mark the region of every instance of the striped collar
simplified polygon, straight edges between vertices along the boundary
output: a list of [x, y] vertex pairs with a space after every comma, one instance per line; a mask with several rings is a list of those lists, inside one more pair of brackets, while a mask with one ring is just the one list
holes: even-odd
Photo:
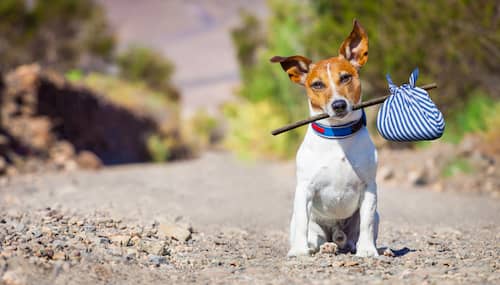
[[331, 126], [325, 125], [315, 122], [311, 123], [311, 127], [318, 136], [329, 139], [340, 139], [348, 137], [352, 135], [358, 131], [364, 126], [366, 126], [366, 115], [363, 109], [361, 118], [359, 120], [347, 123], [343, 125], [337, 126]]

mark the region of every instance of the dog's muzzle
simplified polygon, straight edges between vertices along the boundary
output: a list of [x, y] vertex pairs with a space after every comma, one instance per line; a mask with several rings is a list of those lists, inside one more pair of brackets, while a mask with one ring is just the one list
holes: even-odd
[[345, 100], [340, 99], [332, 102], [331, 106], [336, 115], [345, 115], [345, 112], [346, 114], [348, 104], [347, 103]]

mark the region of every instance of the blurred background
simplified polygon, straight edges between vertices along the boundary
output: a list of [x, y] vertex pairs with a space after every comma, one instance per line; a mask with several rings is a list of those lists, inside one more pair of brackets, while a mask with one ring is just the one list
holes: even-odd
[[420, 67], [419, 84], [436, 82], [440, 88], [429, 92], [446, 117], [446, 132], [439, 141], [408, 144], [390, 143], [382, 139], [374, 128], [377, 107], [367, 109], [372, 136], [380, 151], [379, 179], [388, 184], [422, 186], [437, 191], [467, 191], [500, 197], [500, 173], [497, 166], [500, 152], [500, 3], [494, 0], [380, 1], [230, 0], [143, 0], [1, 0], [0, 8], [0, 175], [6, 177], [27, 173], [92, 169], [125, 163], [162, 162], [196, 158], [208, 151], [230, 152], [245, 161], [293, 160], [306, 128], [300, 128], [274, 138], [268, 133], [273, 129], [308, 116], [307, 103], [302, 89], [291, 83], [280, 67], [268, 63], [272, 55], [304, 55], [316, 60], [336, 55], [339, 45], [351, 30], [353, 19], [357, 18], [368, 32], [370, 43], [370, 59], [361, 72], [364, 99], [386, 95], [385, 73], [390, 73], [396, 84], [405, 83], [414, 67]]

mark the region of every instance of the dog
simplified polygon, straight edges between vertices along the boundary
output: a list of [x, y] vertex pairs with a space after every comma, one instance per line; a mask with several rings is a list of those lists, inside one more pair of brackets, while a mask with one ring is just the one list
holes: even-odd
[[377, 210], [377, 187], [376, 183], [377, 153], [366, 127], [364, 112], [360, 110], [353, 110], [353, 105], [361, 102], [361, 84], [358, 71], [368, 60], [368, 35], [358, 21], [354, 20], [353, 30], [340, 46], [338, 56], [319, 61], [315, 63], [303, 56], [273, 57], [270, 62], [279, 62], [292, 81], [305, 87], [311, 116], [326, 112], [330, 117], [309, 125], [306, 135], [296, 155], [296, 168], [297, 182], [290, 228], [290, 249], [287, 256], [309, 255], [319, 250], [320, 246], [326, 242], [334, 242], [341, 251], [354, 253], [362, 257], [377, 256], [376, 240], [378, 234], [379, 216]]

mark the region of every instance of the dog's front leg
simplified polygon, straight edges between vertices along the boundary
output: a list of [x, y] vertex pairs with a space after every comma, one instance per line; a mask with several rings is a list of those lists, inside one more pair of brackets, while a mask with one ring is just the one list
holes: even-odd
[[357, 245], [356, 255], [361, 257], [374, 256], [378, 256], [375, 242], [377, 236], [378, 226], [377, 203], [377, 187], [375, 183], [371, 183], [367, 188], [362, 198], [360, 208], [360, 233]]
[[307, 185], [298, 185], [296, 189], [294, 204], [293, 215], [291, 223], [290, 232], [290, 245], [291, 247], [288, 253], [288, 256], [292, 256], [309, 255], [311, 251], [308, 246], [308, 237], [307, 237], [309, 225], [309, 221], [312, 203], [309, 191]]

